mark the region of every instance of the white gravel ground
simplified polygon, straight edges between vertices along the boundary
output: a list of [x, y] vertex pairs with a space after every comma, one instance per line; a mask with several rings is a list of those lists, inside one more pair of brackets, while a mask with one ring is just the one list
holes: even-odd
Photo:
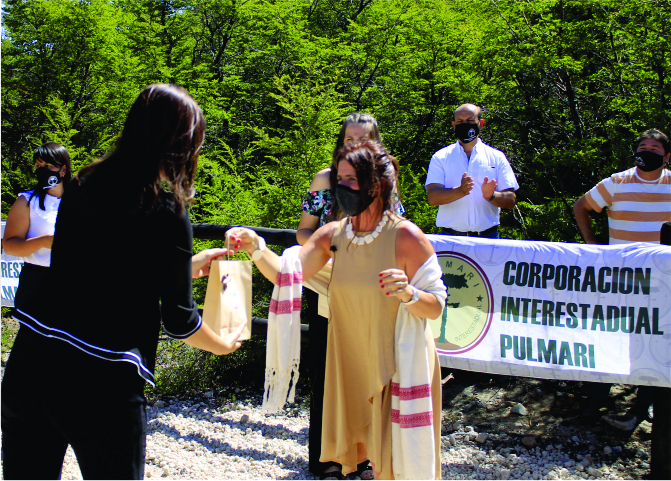
[[[203, 397], [183, 400], [173, 399], [158, 401], [148, 408], [148, 429], [145, 479], [314, 479], [308, 468], [308, 412], [304, 407], [290, 406], [279, 414], [269, 415], [261, 412], [259, 399], [224, 405], [212, 398], [211, 392]], [[633, 479], [641, 469], [649, 468], [645, 452], [626, 455], [620, 446], [608, 447], [589, 455], [568, 455], [571, 445], [549, 445], [528, 449], [506, 434], [477, 433], [467, 425], [440, 438], [443, 479]], [[62, 480], [82, 480], [74, 453], [69, 448], [65, 461]], [[349, 479], [359, 479], [350, 474]]]

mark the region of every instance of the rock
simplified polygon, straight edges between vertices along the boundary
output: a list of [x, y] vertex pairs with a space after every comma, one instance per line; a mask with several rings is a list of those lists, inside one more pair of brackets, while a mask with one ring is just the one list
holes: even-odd
[[599, 479], [603, 477], [602, 473], [599, 470], [592, 467], [588, 467], [587, 470], [587, 474], [596, 478]]
[[470, 441], [474, 441], [477, 439], [478, 435], [479, 434], [474, 431], [470, 431], [472, 432], [468, 432], [467, 435]]
[[621, 446], [616, 446], [612, 448], [612, 449], [615, 454], [621, 454], [622, 452], [623, 451]]
[[164, 476], [168, 476], [170, 474], [169, 469], [168, 467], [164, 467], [163, 470], [163, 474]]
[[630, 431], [634, 429], [637, 424], [637, 420], [636, 416], [627, 417], [623, 416], [617, 416], [603, 415], [602, 420], [613, 427], [620, 430], [626, 431]]
[[578, 436], [572, 436], [572, 441], [576, 442], [574, 443], [578, 443], [580, 442], [580, 438], [579, 440]]
[[513, 413], [517, 414], [521, 416], [525, 416], [529, 414], [528, 413], [527, 409], [520, 403], [516, 403], [511, 409], [511, 413]]
[[501, 479], [503, 480], [507, 480], [510, 479], [511, 473], [511, 471], [507, 469], [501, 469], [500, 474], [499, 474]]
[[457, 442], [456, 441], [456, 435], [453, 433], [448, 436], [449, 443], [453, 446], [456, 446]]
[[640, 449], [636, 451], [636, 457], [643, 459], [647, 459], [649, 457], [647, 453], [644, 451]]
[[213, 397], [213, 393], [212, 391], [208, 391], [204, 393], [205, 398], [210, 399], [214, 398]]
[[476, 442], [483, 444], [487, 441], [488, 435], [487, 433], [479, 433], [476, 437]]
[[166, 405], [165, 401], [159, 400], [155, 402], [153, 406], [155, 408], [164, 408]]
[[569, 470], [565, 468], [561, 468], [559, 471], [559, 475], [561, 479], [565, 479], [569, 477], [570, 475], [570, 474]]
[[245, 414], [241, 416], [240, 421], [241, 424], [245, 424], [245, 423], [249, 422], [249, 416], [246, 414]]
[[612, 454], [613, 451], [612, 450], [609, 446], [605, 446], [603, 450], [603, 452], [605, 455], [609, 455]]
[[527, 436], [522, 439], [522, 444], [529, 449], [536, 447], [536, 440], [534, 436]]

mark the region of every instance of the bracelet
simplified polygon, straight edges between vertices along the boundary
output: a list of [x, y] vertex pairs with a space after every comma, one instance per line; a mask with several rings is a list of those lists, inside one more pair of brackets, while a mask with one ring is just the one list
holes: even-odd
[[401, 301], [402, 304], [406, 306], [416, 303], [419, 299], [419, 292], [414, 286], [410, 285], [410, 287], [412, 291], [412, 295], [411, 299], [406, 302]]
[[496, 197], [496, 191], [494, 191], [490, 199], [489, 198], [489, 202], [493, 201]]

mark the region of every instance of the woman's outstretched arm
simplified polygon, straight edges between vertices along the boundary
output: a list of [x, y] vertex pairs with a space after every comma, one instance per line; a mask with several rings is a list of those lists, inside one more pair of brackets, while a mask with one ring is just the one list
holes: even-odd
[[[304, 280], [310, 279], [327, 263], [331, 256], [330, 246], [333, 232], [338, 225], [334, 222], [321, 227], [312, 235], [301, 249], [299, 255], [302, 264]], [[229, 230], [226, 234], [228, 246], [236, 251], [245, 251], [251, 256], [254, 251], [258, 249], [259, 243], [259, 236], [252, 230], [240, 227], [236, 227]], [[254, 262], [261, 273], [271, 282], [275, 283], [280, 269], [280, 257], [267, 247], [263, 252], [261, 258]]]

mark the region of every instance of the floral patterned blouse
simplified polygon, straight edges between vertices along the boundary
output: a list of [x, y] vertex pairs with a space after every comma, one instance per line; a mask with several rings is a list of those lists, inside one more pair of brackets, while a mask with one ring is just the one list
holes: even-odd
[[302, 210], [308, 214], [319, 218], [319, 228], [329, 222], [333, 201], [332, 195], [330, 189], [323, 189], [325, 190], [312, 191], [308, 191], [303, 201]]
[[[319, 218], [319, 228], [330, 221], [330, 216], [333, 204], [333, 198], [330, 189], [323, 189], [325, 190], [312, 191], [308, 191], [302, 203], [302, 210], [308, 214]], [[405, 211], [398, 197], [398, 193], [394, 193], [394, 203], [396, 206], [396, 212], [400, 217]]]

